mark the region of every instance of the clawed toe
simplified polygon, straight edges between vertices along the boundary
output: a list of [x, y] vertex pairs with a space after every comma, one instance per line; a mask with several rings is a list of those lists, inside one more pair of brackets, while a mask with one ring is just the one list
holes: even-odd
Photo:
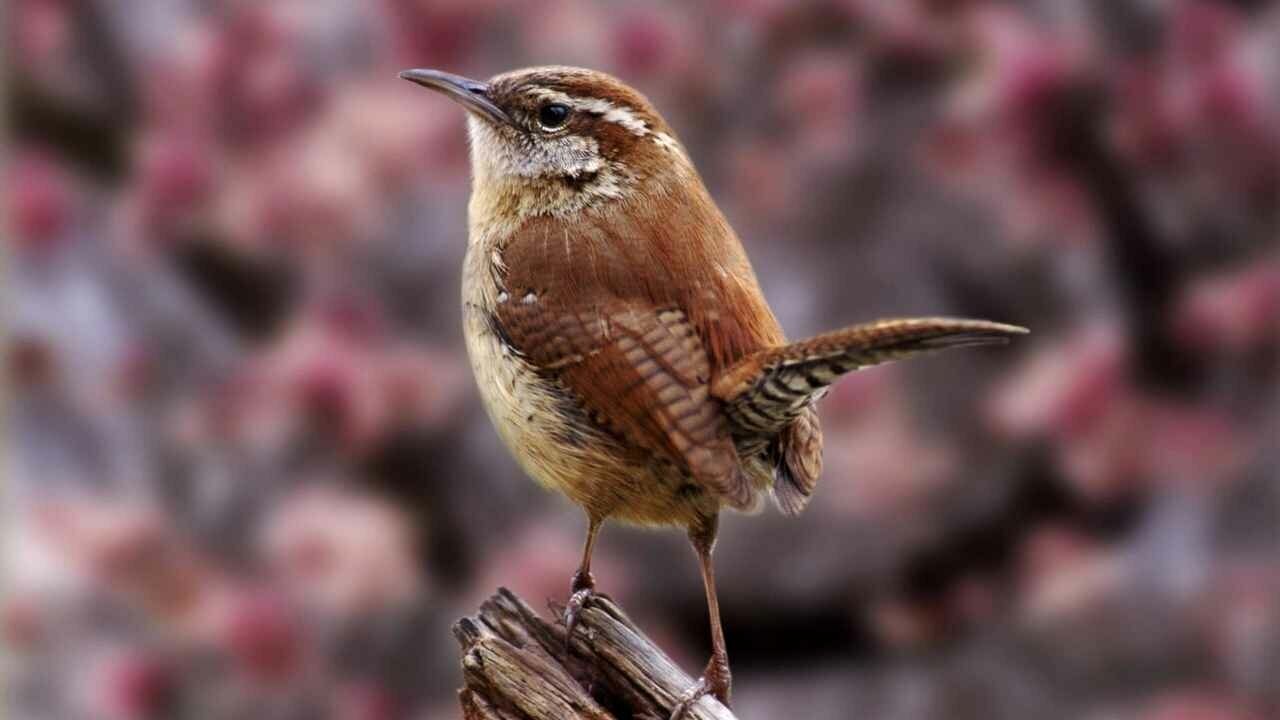
[[705, 677], [699, 679], [681, 698], [672, 711], [669, 720], [683, 720], [685, 716], [695, 703], [702, 697], [710, 693], [710, 686]]
[[586, 605], [596, 594], [592, 588], [585, 588], [576, 591], [571, 595], [564, 609], [564, 621], [566, 628], [565, 642], [567, 655], [571, 649], [573, 633], [578, 623], [580, 613], [585, 609]]
[[701, 677], [684, 694], [674, 708], [670, 716], [670, 720], [682, 720], [693, 706], [704, 696], [712, 695], [728, 708], [729, 702], [731, 682], [727, 663], [713, 658]]
[[571, 594], [564, 610], [563, 617], [566, 628], [565, 643], [566, 656], [571, 655], [573, 633], [578, 623], [579, 617], [589, 601], [596, 595], [594, 587], [594, 579], [589, 572], [580, 572], [575, 575], [571, 588]]

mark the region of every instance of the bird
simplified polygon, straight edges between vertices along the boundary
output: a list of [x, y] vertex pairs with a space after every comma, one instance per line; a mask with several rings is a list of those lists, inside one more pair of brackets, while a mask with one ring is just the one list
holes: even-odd
[[815, 404], [839, 377], [854, 370], [930, 351], [1006, 342], [1027, 329], [990, 321], [936, 317], [889, 319], [850, 326], [797, 342], [788, 342], [762, 291], [741, 241], [717, 206], [676, 133], [644, 95], [609, 74], [578, 67], [542, 66], [505, 72], [483, 82], [435, 69], [405, 69], [399, 77], [445, 95], [466, 109], [472, 179], [462, 286], [463, 326], [469, 360], [491, 422], [524, 471], [540, 484], [561, 493], [585, 511], [587, 527], [581, 562], [572, 578], [564, 619], [568, 644], [579, 614], [596, 592], [590, 561], [603, 522], [684, 529], [698, 560], [708, 608], [712, 652], [701, 677], [672, 705], [678, 718], [707, 693], [729, 706], [732, 682], [711, 561], [722, 511], [755, 512], [769, 497], [784, 515], [798, 515], [809, 502], [821, 473], [823, 439]]

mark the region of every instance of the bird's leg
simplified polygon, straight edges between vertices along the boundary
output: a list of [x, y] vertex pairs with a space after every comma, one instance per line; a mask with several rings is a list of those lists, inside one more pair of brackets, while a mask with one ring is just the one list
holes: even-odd
[[564, 620], [566, 627], [566, 657], [571, 653], [573, 633], [578, 621], [578, 617], [589, 599], [594, 595], [595, 583], [590, 567], [593, 548], [602, 520], [590, 516], [588, 529], [581, 562], [572, 579], [570, 596], [564, 611]]
[[711, 559], [717, 533], [718, 517], [714, 516], [702, 525], [690, 528], [689, 536], [693, 547], [698, 557], [706, 596], [711, 629], [712, 655], [700, 679], [681, 699], [672, 712], [671, 720], [680, 720], [698, 699], [707, 694], [711, 694], [727, 707], [730, 703], [731, 677], [716, 592], [714, 575]]

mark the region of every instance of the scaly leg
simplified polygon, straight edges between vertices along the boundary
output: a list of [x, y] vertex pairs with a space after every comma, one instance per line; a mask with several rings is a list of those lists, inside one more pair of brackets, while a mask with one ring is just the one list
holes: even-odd
[[581, 562], [572, 579], [571, 594], [564, 610], [564, 620], [566, 627], [566, 656], [570, 655], [573, 633], [578, 621], [578, 617], [589, 599], [594, 595], [595, 583], [590, 568], [592, 553], [597, 535], [602, 523], [598, 518], [590, 517], [588, 529]]
[[671, 720], [679, 720], [702, 695], [711, 694], [727, 707], [730, 703], [731, 685], [731, 676], [717, 598], [711, 558], [715, 542], [719, 517], [712, 517], [703, 525], [690, 528], [689, 537], [699, 560], [709, 613], [712, 645], [712, 655], [700, 679], [681, 699], [672, 712]]

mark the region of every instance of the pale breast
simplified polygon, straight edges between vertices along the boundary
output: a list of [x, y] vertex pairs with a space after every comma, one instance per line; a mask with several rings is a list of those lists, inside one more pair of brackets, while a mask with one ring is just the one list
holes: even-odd
[[468, 252], [463, 279], [463, 321], [468, 355], [485, 408], [499, 434], [527, 472], [543, 483], [555, 486], [553, 479], [566, 474], [554, 472], [555, 454], [542, 447], [553, 428], [558, 403], [547, 383], [504, 341], [492, 320], [494, 304], [507, 300], [492, 280], [486, 256], [474, 247]]

